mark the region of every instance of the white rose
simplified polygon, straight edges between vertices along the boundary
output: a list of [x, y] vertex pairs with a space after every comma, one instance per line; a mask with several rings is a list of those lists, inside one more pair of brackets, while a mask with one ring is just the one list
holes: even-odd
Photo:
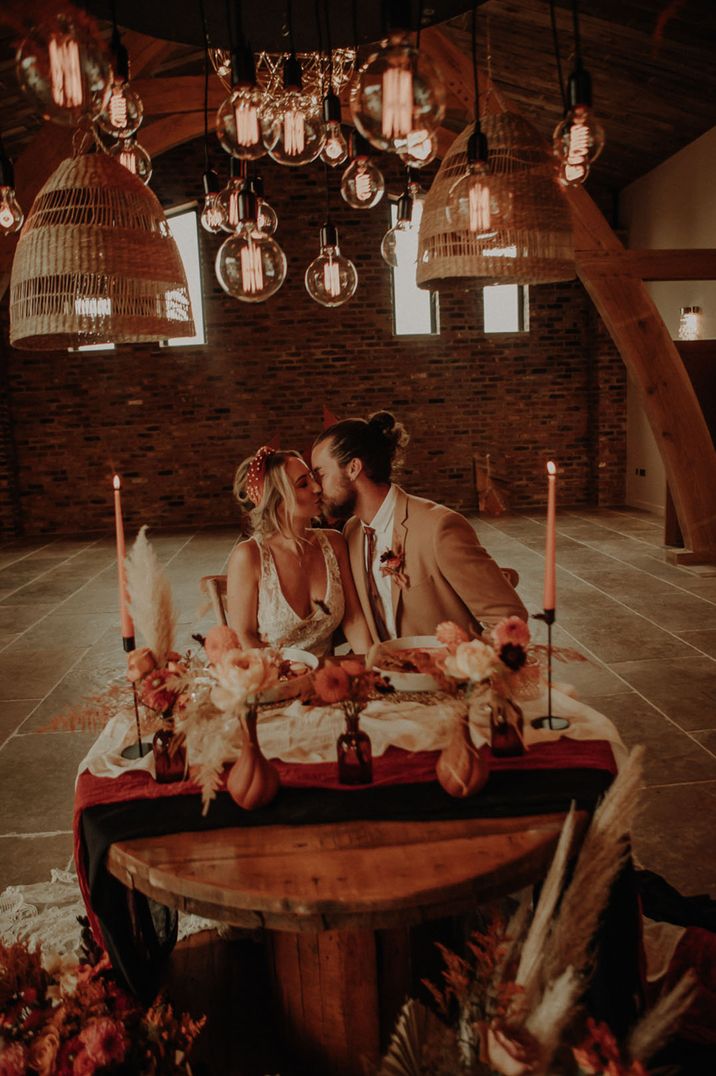
[[[496, 656], [494, 650], [489, 646], [477, 640], [473, 640], [459, 644], [451, 663], [457, 671], [457, 679], [468, 679], [474, 682], [478, 682], [488, 679], [496, 669]], [[456, 675], [449, 670], [449, 675]]]
[[225, 654], [223, 659], [215, 666], [214, 673], [217, 683], [211, 694], [212, 702], [221, 710], [228, 711], [242, 704], [275, 681], [277, 675], [270, 652], [265, 655], [262, 650], [231, 650]]

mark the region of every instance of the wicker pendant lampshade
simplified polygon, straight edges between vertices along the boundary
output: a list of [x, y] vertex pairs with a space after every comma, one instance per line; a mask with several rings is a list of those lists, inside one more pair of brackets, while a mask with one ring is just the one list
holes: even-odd
[[14, 347], [27, 350], [61, 350], [87, 344], [155, 341], [193, 336], [195, 332], [182, 260], [159, 202], [142, 181], [105, 153], [96, 153], [63, 160], [36, 197], [19, 240], [12, 269], [10, 300], [10, 341]]
[[425, 200], [421, 222], [416, 280], [420, 287], [435, 290], [475, 285], [519, 283], [532, 284], [570, 280], [576, 276], [571, 223], [569, 209], [557, 182], [552, 154], [535, 129], [519, 115], [509, 111], [481, 116], [481, 126], [487, 138], [490, 181], [503, 211], [495, 228], [488, 237], [482, 237], [457, 224], [449, 203], [450, 191], [467, 169], [467, 143], [473, 129], [472, 123], [455, 140], [445, 157]]

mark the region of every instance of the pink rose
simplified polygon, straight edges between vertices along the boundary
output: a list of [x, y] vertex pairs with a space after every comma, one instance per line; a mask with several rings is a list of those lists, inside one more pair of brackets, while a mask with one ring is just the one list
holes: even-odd
[[528, 625], [518, 616], [511, 616], [500, 621], [493, 630], [492, 635], [495, 647], [498, 651], [505, 646], [521, 647], [526, 649], [529, 645], [531, 638]]
[[136, 682], [141, 679], [154, 669], [155, 669], [157, 664], [153, 653], [151, 649], [147, 647], [143, 647], [130, 652], [128, 658], [127, 679], [131, 682]]
[[460, 643], [469, 641], [469, 637], [463, 629], [452, 621], [445, 621], [438, 624], [435, 632], [438, 642], [447, 647], [453, 654]]
[[228, 712], [234, 710], [277, 682], [278, 676], [277, 658], [274, 651], [267, 649], [256, 649], [246, 650], [235, 649], [226, 651], [213, 670], [217, 683], [210, 696], [218, 709]]
[[210, 663], [214, 664], [223, 658], [228, 651], [241, 648], [237, 633], [231, 628], [225, 625], [211, 627], [206, 636], [204, 645], [207, 657]]
[[18, 1042], [6, 1043], [0, 1049], [0, 1076], [25, 1076], [27, 1069], [27, 1054], [24, 1045]]
[[124, 1029], [122, 1024], [107, 1017], [98, 1017], [89, 1021], [79, 1034], [88, 1055], [96, 1064], [105, 1067], [115, 1062], [120, 1063], [124, 1058], [127, 1046]]

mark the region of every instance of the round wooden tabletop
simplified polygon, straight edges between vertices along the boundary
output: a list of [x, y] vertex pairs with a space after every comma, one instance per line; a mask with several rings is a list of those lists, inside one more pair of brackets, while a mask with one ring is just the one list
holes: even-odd
[[[510, 893], [545, 876], [565, 816], [555, 814], [501, 819], [471, 819], [430, 822], [358, 821], [330, 824], [234, 828], [198, 833], [182, 833], [117, 842], [109, 848], [107, 869], [124, 884], [173, 908], [241, 926], [259, 926], [278, 931], [308, 931], [378, 929], [407, 925], [467, 910], [479, 902]], [[578, 826], [586, 826], [587, 812], [578, 813]]]

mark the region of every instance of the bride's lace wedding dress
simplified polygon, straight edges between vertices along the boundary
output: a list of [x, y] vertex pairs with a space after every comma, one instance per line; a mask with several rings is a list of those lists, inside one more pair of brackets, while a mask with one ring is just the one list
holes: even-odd
[[261, 556], [261, 571], [258, 595], [257, 624], [260, 637], [273, 647], [294, 647], [308, 651], [320, 657], [330, 652], [333, 634], [342, 622], [345, 608], [345, 601], [339, 565], [328, 536], [319, 529], [313, 532], [322, 551], [326, 568], [326, 591], [322, 601], [308, 618], [301, 618], [287, 601], [282, 591], [274, 559], [269, 547], [257, 538], [252, 539], [258, 545]]

